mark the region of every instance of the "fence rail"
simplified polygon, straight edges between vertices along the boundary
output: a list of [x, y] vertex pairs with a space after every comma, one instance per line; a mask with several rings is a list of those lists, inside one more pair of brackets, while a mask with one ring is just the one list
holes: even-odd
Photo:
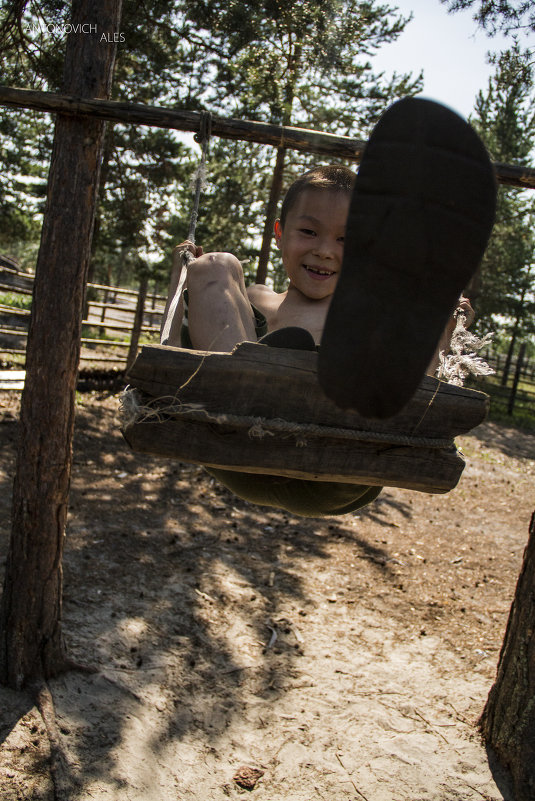
[[[131, 354], [132, 342], [137, 343], [140, 335], [147, 341], [157, 341], [166, 298], [156, 293], [148, 293], [144, 301], [144, 307], [136, 327], [136, 311], [139, 300], [139, 291], [88, 282], [91, 298], [87, 303], [86, 315], [83, 320], [81, 362], [86, 365], [94, 363], [100, 366], [107, 364], [111, 367], [124, 367], [134, 360], [137, 348]], [[0, 293], [14, 295], [15, 305], [8, 302], [0, 303], [0, 357], [5, 361], [25, 355], [26, 341], [30, 318], [29, 299], [33, 290], [34, 276], [6, 265], [6, 258], [0, 261]]]

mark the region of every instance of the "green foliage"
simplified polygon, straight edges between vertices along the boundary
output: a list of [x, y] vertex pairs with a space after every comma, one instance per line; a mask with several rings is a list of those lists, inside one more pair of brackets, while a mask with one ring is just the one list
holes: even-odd
[[3, 168], [0, 172], [0, 249], [5, 253], [12, 253], [20, 243], [31, 243], [36, 241], [39, 235], [41, 218], [46, 194], [47, 160], [51, 144], [51, 131], [49, 122], [43, 116], [27, 110], [8, 111], [0, 108], [0, 156]]
[[140, 128], [118, 125], [108, 127], [101, 185], [101, 195], [94, 246], [93, 265], [95, 279], [110, 284], [126, 277], [128, 272], [133, 272], [139, 278], [140, 262], [136, 268], [135, 259], [141, 257], [145, 269], [155, 261], [154, 254], [161, 256], [169, 247], [169, 228], [177, 213], [183, 213], [187, 202], [181, 187], [189, 183], [192, 168], [190, 150], [171, 133], [160, 129]]
[[440, 0], [447, 5], [450, 11], [474, 9], [473, 19], [492, 36], [499, 32], [509, 35], [521, 31], [535, 31], [535, 10], [532, 0]]
[[[380, 46], [397, 38], [407, 21], [388, 6], [352, 0], [305, 0], [301, 4], [278, 0], [158, 0], [142, 7], [133, 0], [124, 0], [121, 29], [126, 41], [118, 48], [113, 99], [210, 111], [220, 114], [364, 136], [386, 104], [398, 96], [416, 92], [422, 83], [408, 76], [374, 75], [370, 58]], [[137, 283], [140, 273], [149, 271], [153, 279], [168, 272], [170, 246], [186, 237], [191, 203], [190, 185], [198, 155], [172, 131], [114, 124], [108, 126], [95, 233], [91, 278], [106, 283]], [[197, 240], [210, 249], [232, 250], [249, 263], [245, 269], [253, 276], [274, 157], [274, 150], [249, 144], [218, 141], [211, 144], [208, 188], [202, 201]], [[0, 247], [23, 253], [29, 262], [37, 246], [44, 196], [45, 176], [51, 150], [53, 121], [43, 115], [9, 110], [2, 114], [0, 141], [12, 158], [9, 173], [0, 178], [2, 191], [0, 203]], [[4, 54], [0, 80], [12, 85], [61, 91], [65, 37], [60, 30], [69, 21], [70, 3], [65, 0], [9, 0], [0, 23], [0, 39]], [[289, 153], [285, 170], [285, 186], [295, 174], [319, 160]], [[278, 287], [283, 279], [278, 262], [272, 278]]]
[[[479, 330], [502, 330], [514, 339], [527, 337], [535, 331], [534, 317], [535, 313], [534, 291], [535, 283], [534, 257], [535, 253], [535, 199], [532, 192], [521, 192], [517, 189], [499, 187], [496, 223], [481, 269], [481, 294], [477, 305]], [[531, 70], [522, 69], [522, 74], [514, 80], [515, 64], [524, 63], [524, 54], [515, 46], [497, 59], [497, 67], [485, 94], [479, 93], [476, 103], [476, 115], [472, 121], [485, 142], [494, 161], [520, 165], [527, 165], [535, 142], [535, 102], [533, 98], [533, 78]]]
[[0, 83], [25, 88], [46, 89], [57, 92], [62, 86], [63, 66], [66, 38], [61, 32], [70, 19], [71, 3], [62, 0], [6, 0], [0, 20], [0, 45], [4, 58], [0, 66]]
[[[212, 86], [204, 91], [203, 100], [210, 110], [226, 115], [284, 125], [294, 125], [364, 138], [386, 105], [399, 96], [415, 93], [421, 88], [421, 78], [394, 75], [390, 78], [373, 73], [370, 57], [381, 45], [396, 39], [408, 20], [396, 15], [394, 9], [373, 3], [348, 0], [308, 0], [300, 4], [267, 0], [220, 2], [216, 0], [195, 0], [186, 6], [183, 35], [199, 43], [199, 71], [214, 75]], [[200, 241], [211, 250], [220, 247], [250, 259], [246, 271], [251, 278], [260, 243], [251, 238], [262, 230], [275, 160], [275, 151], [248, 145], [221, 142], [211, 149], [217, 163], [211, 165], [212, 188], [202, 202], [206, 213], [199, 228]], [[323, 161], [315, 157], [303, 157], [287, 151], [284, 184], [288, 185], [300, 171]], [[276, 254], [271, 277], [276, 287], [282, 286], [283, 276]], [[210, 47], [204, 50], [200, 43], [209, 37]]]
[[[358, 100], [364, 100], [366, 118], [375, 99], [380, 105], [389, 82], [372, 74], [368, 57], [382, 45], [397, 38], [408, 20], [395, 15], [393, 9], [370, 2], [354, 2], [350, 0], [306, 0], [301, 3], [232, 0], [229, 4], [197, 0], [187, 4], [185, 26], [191, 35], [194, 30], [205, 27], [211, 36], [212, 48], [202, 55], [206, 68], [214, 73], [212, 88], [205, 95], [210, 108], [242, 117], [286, 124], [291, 120], [298, 124], [322, 121], [340, 132], [350, 132], [362, 115], [363, 107], [357, 108]], [[336, 105], [337, 113], [327, 112]]]
[[0, 304], [14, 308], [29, 310], [32, 304], [32, 297], [29, 295], [24, 295], [17, 293], [9, 292], [0, 293]]

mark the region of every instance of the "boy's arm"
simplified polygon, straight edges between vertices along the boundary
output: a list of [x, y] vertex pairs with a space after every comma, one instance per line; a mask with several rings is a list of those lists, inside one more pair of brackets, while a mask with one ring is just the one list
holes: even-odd
[[203, 248], [187, 240], [174, 248], [172, 256], [172, 267], [167, 300], [162, 320], [160, 338], [161, 344], [180, 345], [179, 332], [182, 321], [183, 309], [181, 298], [185, 280], [183, 272], [186, 268], [182, 255], [187, 249], [195, 258], [203, 255]]

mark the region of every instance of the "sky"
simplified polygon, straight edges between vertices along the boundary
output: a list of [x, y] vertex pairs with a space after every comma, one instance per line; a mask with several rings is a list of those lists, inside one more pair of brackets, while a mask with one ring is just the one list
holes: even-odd
[[[473, 112], [476, 95], [479, 90], [485, 90], [494, 68], [486, 63], [486, 54], [489, 50], [498, 51], [510, 45], [510, 41], [500, 36], [489, 38], [473, 20], [471, 11], [448, 13], [446, 6], [438, 0], [391, 0], [390, 5], [396, 6], [405, 17], [413, 11], [413, 19], [407, 26], [396, 42], [382, 46], [372, 62], [374, 69], [400, 73], [411, 72], [416, 75], [424, 69], [424, 88], [422, 95], [446, 104], [465, 117]], [[535, 46], [535, 34], [520, 41], [526, 45]]]

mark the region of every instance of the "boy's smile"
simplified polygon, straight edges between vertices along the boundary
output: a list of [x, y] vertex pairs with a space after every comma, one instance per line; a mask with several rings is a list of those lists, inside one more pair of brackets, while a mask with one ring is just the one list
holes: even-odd
[[275, 226], [275, 238], [282, 255], [283, 264], [292, 286], [311, 299], [320, 300], [333, 294], [340, 272], [343, 254], [344, 234], [350, 199], [350, 194], [344, 191], [326, 190], [311, 188], [304, 191], [296, 200], [295, 204], [290, 208], [283, 229], [278, 220]]

